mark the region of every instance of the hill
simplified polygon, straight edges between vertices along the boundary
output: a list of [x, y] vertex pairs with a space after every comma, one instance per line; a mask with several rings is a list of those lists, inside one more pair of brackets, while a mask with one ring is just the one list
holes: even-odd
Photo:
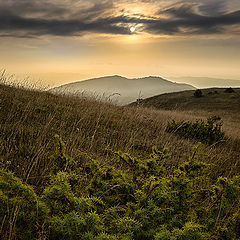
[[[179, 136], [166, 130], [169, 119], [183, 118], [192, 120], [203, 117], [198, 109], [189, 113], [180, 111], [156, 110], [139, 106], [118, 106], [85, 98], [55, 95], [48, 92], [34, 91], [0, 85], [0, 219], [1, 225], [0, 234], [3, 239], [45, 239], [62, 240], [66, 239], [113, 240], [127, 239], [131, 240], [178, 239], [202, 239], [211, 240], [213, 235], [218, 239], [224, 239], [226, 235], [235, 240], [239, 235], [239, 222], [240, 178], [236, 176], [240, 171], [239, 154], [240, 140], [233, 135], [239, 127], [239, 121], [232, 123], [225, 129], [226, 137], [219, 143], [197, 145], [199, 140]], [[230, 122], [224, 121], [224, 126]]]
[[175, 93], [171, 93], [163, 94], [144, 99], [141, 102], [141, 106], [152, 107], [159, 109], [172, 110], [176, 109], [181, 110], [205, 110], [210, 112], [223, 111], [240, 113], [240, 88], [235, 88], [233, 93], [226, 93], [226, 88], [211, 88], [209, 89], [202, 89], [203, 96], [199, 98], [194, 97], [194, 91], [184, 91]]
[[159, 77], [149, 77], [134, 79], [129, 79], [124, 77], [118, 76], [108, 76], [104, 77], [75, 82], [51, 89], [51, 91], [56, 93], [77, 94], [81, 94], [93, 96], [98, 96], [100, 99], [107, 100], [111, 99], [114, 102], [120, 105], [127, 104], [134, 101], [139, 98], [145, 98], [153, 96], [158, 94], [170, 92], [176, 92], [186, 90], [191, 90], [196, 89], [192, 86], [187, 84], [180, 84], [169, 81]]
[[215, 78], [203, 77], [171, 77], [170, 79], [177, 82], [182, 83], [187, 83], [192, 85], [198, 88], [205, 88], [222, 87], [240, 87], [240, 80], [228, 79]]
[[[165, 131], [168, 119], [205, 119], [209, 117], [201, 111], [203, 107], [198, 104], [203, 100], [210, 109], [209, 115], [213, 115], [220, 109], [217, 100], [215, 107], [206, 100], [210, 98], [218, 98], [218, 96], [207, 95], [200, 99], [195, 99], [190, 91], [160, 95], [143, 101], [143, 106], [134, 107], [130, 106], [123, 107], [84, 98], [57, 95], [47, 92], [34, 91], [0, 85], [0, 142], [5, 144], [0, 145], [0, 167], [6, 167], [14, 172], [23, 179], [29, 178], [31, 182], [42, 182], [49, 173], [52, 164], [48, 158], [52, 152], [54, 134], [60, 135], [66, 143], [67, 149], [77, 160], [80, 156], [82, 151], [105, 161], [110, 161], [109, 156], [105, 150], [110, 148], [117, 151], [127, 152], [136, 156], [146, 157], [151, 151], [152, 146], [163, 147], [169, 147], [175, 154], [174, 160], [190, 151], [197, 141], [181, 139]], [[236, 152], [236, 145], [238, 140], [239, 108], [231, 102], [227, 104], [223, 101], [229, 111], [234, 111], [236, 114], [225, 114], [224, 125], [226, 133], [229, 138], [228, 142], [214, 150], [204, 145], [204, 151], [212, 154], [214, 161], [228, 161], [229, 169], [233, 164], [229, 154], [223, 154], [223, 149], [228, 148], [226, 152], [231, 151]], [[235, 95], [230, 94], [226, 96], [235, 101], [239, 89]], [[153, 106], [161, 108], [162, 110], [147, 109], [145, 106]], [[186, 106], [177, 110], [176, 106]], [[227, 171], [226, 166], [219, 171]], [[190, 112], [183, 111], [191, 108]], [[176, 109], [171, 112], [167, 109]], [[220, 96], [225, 94], [220, 92]], [[160, 103], [156, 100], [160, 98]], [[14, 160], [18, 158], [18, 163]], [[34, 176], [38, 176], [37, 181]]]
[[240, 134], [240, 130], [239, 127], [233, 128], [232, 127], [237, 125], [239, 121], [240, 117], [240, 88], [235, 88], [233, 93], [227, 93], [226, 90], [228, 88], [211, 88], [209, 89], [202, 89], [203, 97], [198, 98], [194, 97], [194, 91], [185, 91], [181, 92], [164, 94], [145, 99], [140, 102], [142, 103], [136, 102], [130, 105], [135, 106], [140, 104], [142, 107], [151, 108], [159, 110], [164, 110], [177, 112], [178, 117], [176, 118], [185, 120], [190, 119], [207, 118], [214, 115], [222, 117], [224, 123], [223, 128], [229, 132], [235, 138], [239, 138]]

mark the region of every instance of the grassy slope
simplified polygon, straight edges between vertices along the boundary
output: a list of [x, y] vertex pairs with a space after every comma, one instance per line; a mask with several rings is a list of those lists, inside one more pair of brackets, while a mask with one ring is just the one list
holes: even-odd
[[185, 110], [204, 110], [213, 112], [222, 111], [234, 112], [240, 114], [240, 89], [234, 89], [235, 93], [226, 93], [224, 88], [212, 88], [210, 89], [202, 89], [203, 97], [197, 98], [193, 96], [194, 91], [186, 91], [174, 93], [169, 93], [156, 96], [143, 100], [142, 104], [145, 106], [152, 106], [159, 109], [163, 109], [170, 110], [174, 109]]
[[[106, 150], [107, 149], [119, 150], [143, 158], [147, 156], [151, 151], [151, 146], [164, 147], [169, 147], [173, 155], [171, 161], [165, 164], [170, 171], [174, 166], [176, 162], [185, 160], [191, 153], [191, 149], [197, 142], [180, 138], [172, 134], [166, 133], [165, 129], [167, 122], [170, 118], [182, 118], [182, 113], [178, 111], [157, 110], [138, 107], [117, 107], [110, 104], [100, 103], [93, 100], [89, 100], [64, 96], [58, 96], [44, 92], [29, 91], [21, 89], [0, 85], [0, 168], [8, 169], [14, 172], [23, 180], [36, 186], [40, 186], [47, 182], [52, 164], [48, 157], [54, 152], [53, 139], [55, 134], [59, 134], [63, 139], [67, 147], [67, 153], [76, 160], [80, 160], [83, 152], [87, 153], [91, 156], [98, 159], [104, 164], [108, 162], [113, 163], [112, 158]], [[229, 175], [239, 172], [240, 168], [239, 161], [239, 141], [230, 139], [218, 146], [202, 146], [201, 151], [205, 154], [201, 157], [209, 162], [216, 164], [212, 171], [214, 175], [222, 174]], [[190, 113], [183, 116], [186, 118], [196, 118]], [[233, 131], [236, 126], [231, 125]]]
[[[193, 96], [194, 91], [186, 91], [175, 93], [164, 94], [145, 99], [141, 103], [142, 107], [152, 108], [162, 110], [173, 110], [179, 112], [179, 119], [188, 119], [190, 114], [192, 119], [200, 118], [204, 118], [215, 115], [221, 116], [224, 122], [224, 129], [228, 135], [234, 138], [240, 138], [240, 129], [238, 125], [240, 118], [240, 89], [234, 89], [235, 93], [226, 93], [224, 88], [212, 88], [210, 89], [202, 89], [203, 97], [197, 98]], [[136, 106], [136, 103], [132, 104]], [[217, 93], [213, 92], [217, 91]]]

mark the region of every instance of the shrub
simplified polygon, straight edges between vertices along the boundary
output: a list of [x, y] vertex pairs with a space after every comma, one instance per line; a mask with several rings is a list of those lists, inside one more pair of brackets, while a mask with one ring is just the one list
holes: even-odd
[[201, 90], [199, 89], [197, 89], [194, 93], [194, 97], [199, 98], [203, 96], [203, 94]]
[[204, 120], [199, 120], [195, 122], [189, 121], [180, 121], [176, 122], [175, 120], [170, 121], [167, 126], [166, 131], [169, 132], [175, 133], [179, 135], [187, 138], [191, 138], [195, 139], [204, 143], [212, 144], [221, 140], [224, 138], [224, 133], [221, 129], [222, 125], [221, 118], [216, 116], [215, 116], [208, 118], [206, 122], [202, 121]]
[[29, 186], [22, 183], [22, 181], [11, 173], [0, 169], [0, 221], [1, 225], [0, 234], [3, 237], [0, 239], [35, 239], [37, 236], [39, 228], [43, 225], [47, 217], [48, 211], [47, 207], [43, 203], [38, 201], [38, 198], [32, 187]]
[[[44, 225], [49, 239], [118, 240], [139, 240], [143, 239], [150, 240], [187, 240], [191, 239], [202, 240], [216, 239], [214, 240], [228, 239], [237, 240], [239, 236], [239, 223], [240, 215], [239, 211], [235, 211], [240, 199], [240, 176], [229, 179], [221, 177], [212, 185], [208, 180], [208, 165], [197, 160], [197, 148], [195, 148], [192, 156], [182, 164], [171, 174], [164, 169], [163, 162], [169, 158], [170, 154], [168, 149], [157, 150], [155, 147], [148, 159], [143, 160], [118, 152], [113, 152], [120, 167], [117, 169], [111, 166], [102, 166], [95, 160], [87, 156], [78, 162], [74, 162], [69, 156], [65, 155], [63, 142], [57, 136], [55, 158], [51, 158], [60, 168], [58, 172], [52, 174], [51, 182], [38, 197], [33, 189], [16, 178], [10, 173], [0, 171], [0, 190], [2, 233], [6, 240], [9, 235], [8, 223], [5, 219], [6, 213], [14, 213], [14, 207], [18, 206], [20, 215], [16, 215], [16, 223], [12, 230], [15, 234], [11, 239], [35, 239], [37, 232], [36, 226], [40, 224]], [[201, 187], [201, 181], [208, 182], [207, 186]], [[59, 164], [59, 159], [63, 159], [64, 164]], [[66, 167], [68, 161], [72, 162]], [[8, 210], [11, 205], [13, 210]]]
[[235, 92], [233, 88], [232, 90], [231, 86], [230, 88], [228, 88], [223, 92], [228, 93], [234, 93]]

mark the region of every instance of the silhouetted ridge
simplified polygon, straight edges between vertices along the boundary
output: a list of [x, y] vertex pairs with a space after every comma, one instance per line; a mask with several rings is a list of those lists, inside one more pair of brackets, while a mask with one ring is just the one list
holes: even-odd
[[[77, 94], [96, 95], [104, 100], [104, 99], [109, 99], [109, 96], [114, 101], [120, 105], [128, 104], [135, 101], [140, 98], [146, 98], [161, 94], [163, 93], [176, 92], [187, 90], [192, 90], [196, 89], [192, 86], [187, 84], [180, 84], [169, 81], [160, 77], [153, 76], [138, 78], [134, 78], [130, 79], [117, 75], [112, 76], [108, 76], [80, 81], [75, 82], [63, 85], [59, 87], [53, 88], [51, 91], [59, 93], [72, 94]], [[115, 93], [119, 93], [117, 95], [111, 96]]]

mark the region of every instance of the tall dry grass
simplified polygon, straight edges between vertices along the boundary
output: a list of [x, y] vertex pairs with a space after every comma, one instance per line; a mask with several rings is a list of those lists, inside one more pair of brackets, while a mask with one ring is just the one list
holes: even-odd
[[[6, 82], [0, 85], [0, 167], [12, 171], [24, 181], [34, 185], [40, 189], [47, 183], [53, 164], [49, 158], [54, 151], [53, 139], [55, 134], [60, 135], [66, 144], [66, 152], [75, 160], [81, 160], [83, 153], [86, 153], [92, 157], [98, 159], [103, 164], [114, 164], [114, 159], [107, 149], [129, 153], [140, 158], [145, 158], [151, 151], [152, 145], [159, 148], [168, 147], [172, 153], [172, 159], [166, 163], [167, 170], [172, 171], [178, 162], [186, 160], [191, 155], [192, 147], [198, 143], [193, 140], [181, 138], [165, 131], [167, 123], [170, 119], [183, 119], [192, 120], [207, 116], [201, 113], [173, 111], [164, 111], [138, 107], [123, 107], [84, 98], [54, 95], [46, 91], [27, 90], [17, 86], [7, 86]], [[212, 175], [222, 174], [226, 176], [234, 174], [240, 171], [239, 156], [239, 138], [232, 139], [231, 135], [236, 127], [229, 121], [226, 130], [228, 137], [224, 142], [213, 146], [201, 145], [199, 157], [212, 164]]]

